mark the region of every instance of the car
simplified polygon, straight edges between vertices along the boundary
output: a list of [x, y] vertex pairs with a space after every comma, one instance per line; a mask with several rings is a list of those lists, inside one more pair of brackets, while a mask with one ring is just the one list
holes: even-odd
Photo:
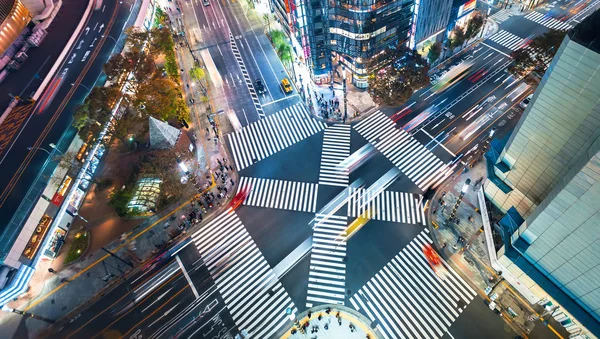
[[255, 86], [257, 93], [262, 94], [266, 93], [266, 89], [264, 85], [264, 84], [261, 79], [257, 79], [255, 82]]
[[293, 88], [288, 78], [283, 78], [285, 79], [281, 80], [281, 84], [282, 88], [286, 94], [292, 93], [293, 92]]
[[203, 2], [204, 6], [209, 6], [210, 4], [208, 0], [204, 0]]
[[521, 108], [525, 109], [528, 105], [532, 97], [532, 94], [531, 94], [525, 98], [519, 105]]
[[250, 192], [250, 186], [246, 185], [248, 186], [241, 187], [237, 194], [234, 197], [229, 204], [231, 208], [230, 213], [232, 212], [243, 203], [248, 196]]

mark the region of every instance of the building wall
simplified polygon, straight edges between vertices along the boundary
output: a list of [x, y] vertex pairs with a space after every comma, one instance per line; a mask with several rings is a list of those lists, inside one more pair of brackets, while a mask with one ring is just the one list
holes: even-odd
[[4, 54], [5, 52], [18, 37], [26, 26], [28, 25], [32, 18], [30, 13], [21, 2], [12, 0], [0, 0], [0, 56]]
[[600, 54], [572, 41], [567, 35], [507, 144], [501, 157], [512, 166], [506, 177], [506, 182], [515, 190], [508, 194], [486, 190], [486, 194], [501, 207], [514, 206], [525, 218], [531, 214], [535, 206], [540, 203], [589, 148], [591, 144], [600, 136], [600, 74]]
[[572, 171], [561, 181], [536, 210], [526, 221], [528, 226], [520, 237], [529, 245], [524, 253], [525, 257], [560, 288], [597, 319], [600, 319], [600, 257], [597, 253], [600, 249], [600, 233], [597, 228], [600, 224], [600, 137], [588, 151], [590, 156], [582, 158], [583, 167], [573, 167]]
[[416, 22], [415, 45], [441, 30], [446, 28], [449, 22], [452, 5], [453, 0], [421, 0]]

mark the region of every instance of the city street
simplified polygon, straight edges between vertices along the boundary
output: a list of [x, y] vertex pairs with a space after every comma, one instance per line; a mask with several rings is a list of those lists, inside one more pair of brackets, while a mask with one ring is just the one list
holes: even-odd
[[[34, 149], [38, 147], [51, 150], [49, 143], [55, 144], [60, 148], [70, 143], [76, 132], [70, 128], [73, 119], [72, 115], [76, 107], [81, 104], [93, 86], [99, 81], [102, 74], [102, 67], [112, 53], [118, 39], [123, 31], [125, 24], [132, 14], [132, 9], [136, 0], [105, 1], [103, 6], [93, 12], [86, 26], [62, 65], [38, 101], [26, 110], [19, 113], [26, 115], [19, 125], [10, 125], [13, 130], [2, 133], [14, 133], [14, 136], [0, 154], [0, 171], [7, 174], [0, 179], [0, 187], [3, 187], [0, 197], [0, 219], [6, 221], [6, 225], [20, 205], [44, 164], [49, 160], [53, 160], [57, 153], [50, 155], [42, 150]], [[28, 147], [34, 147], [31, 152]]]
[[[434, 84], [415, 93], [404, 107], [381, 107], [351, 124], [327, 124], [315, 118], [295, 92], [285, 95], [279, 81], [288, 76], [268, 39], [258, 14], [248, 12], [247, 4], [239, 1], [215, 0], [207, 4], [200, 0], [178, 1], [167, 9], [184, 36], [192, 53], [205, 67], [209, 84], [209, 111], [218, 115], [223, 138], [214, 140], [226, 146], [238, 175], [237, 192], [243, 196], [243, 203], [235, 209], [230, 208], [201, 224], [181, 246], [175, 246], [159, 260], [135, 274], [67, 323], [59, 333], [67, 338], [97, 338], [103, 334], [129, 338], [190, 337], [230, 338], [243, 331], [255, 338], [275, 338], [293, 326], [287, 315], [325, 304], [351, 307], [369, 319], [384, 338], [513, 338], [522, 334], [486, 306], [482, 291], [444, 260], [434, 271], [423, 249], [433, 243], [425, 211], [425, 194], [459, 175], [468, 164], [477, 160], [490, 137], [503, 137], [512, 131], [523, 111], [521, 101], [536, 89], [507, 73], [512, 51], [526, 47], [532, 38], [552, 28], [567, 29], [581, 20], [580, 14], [561, 21], [552, 18], [569, 13], [570, 3], [560, 2], [526, 13], [504, 10], [494, 13], [489, 19], [497, 22], [499, 30], [434, 73]], [[255, 88], [256, 78], [264, 81], [266, 92], [260, 95]], [[201, 130], [207, 123], [196, 112], [193, 121]], [[579, 13], [588, 13], [600, 4], [600, 0], [595, 0]], [[184, 58], [183, 73], [191, 66], [191, 60]]]

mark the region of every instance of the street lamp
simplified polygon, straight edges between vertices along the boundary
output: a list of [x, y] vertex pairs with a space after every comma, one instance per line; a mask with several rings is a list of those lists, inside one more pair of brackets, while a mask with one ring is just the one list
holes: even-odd
[[[115, 43], [116, 45], [118, 43], [116, 39], [109, 35], [106, 36], [106, 37], [107, 37], [112, 39]], [[104, 36], [103, 34], [102, 37], [105, 37], [105, 34]]]
[[[52, 155], [51, 151], [48, 150], [42, 147], [32, 146], [26, 148], [30, 151], [33, 150], [41, 150], [46, 152], [47, 154]], [[57, 151], [59, 154], [64, 155], [64, 153], [60, 151], [54, 143], [50, 143], [49, 145], [52, 149]]]
[[304, 334], [305, 332], [304, 326], [303, 328], [300, 323], [296, 317], [296, 315], [293, 309], [289, 307], [287, 308], [286, 309], [286, 314], [288, 315], [288, 319], [294, 324], [300, 333]]
[[77, 213], [79, 212], [77, 211], [73, 213], [74, 218], [75, 217], [79, 216], [78, 217], [84, 221], [84, 222], [89, 223], [89, 221]]
[[[80, 83], [78, 86], [79, 88], [79, 86], [83, 87], [89, 92], [91, 92], [91, 89], [85, 85], [84, 85]], [[71, 82], [71, 86], [73, 86], [76, 84], [72, 83]]]

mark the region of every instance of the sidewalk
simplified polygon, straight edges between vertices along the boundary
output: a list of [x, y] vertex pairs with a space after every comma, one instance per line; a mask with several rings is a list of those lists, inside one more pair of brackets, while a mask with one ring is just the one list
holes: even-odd
[[[536, 309], [521, 296], [491, 267], [488, 250], [485, 241], [485, 237], [481, 230], [483, 223], [477, 206], [479, 206], [476, 190], [480, 188], [486, 177], [485, 163], [483, 161], [476, 164], [466, 172], [453, 176], [444, 187], [438, 189], [427, 212], [432, 224], [431, 228], [434, 242], [441, 256], [451, 265], [477, 287], [478, 292], [487, 302], [494, 301], [500, 308], [505, 320], [517, 333], [530, 334], [536, 325], [542, 325], [531, 320], [539, 315]], [[472, 181], [451, 221], [451, 215], [463, 187], [468, 178]], [[561, 327], [554, 324], [553, 329], [561, 334], [565, 339], [569, 334]]]
[[[53, 322], [75, 316], [81, 308], [103, 296], [110, 288], [120, 283], [125, 276], [134, 272], [157, 253], [188, 233], [199, 227], [200, 223], [193, 225], [184, 220], [194, 209], [202, 216], [200, 202], [208, 206], [207, 195], [212, 194], [216, 206], [207, 210], [203, 218], [205, 222], [227, 208], [226, 193], [220, 200], [218, 186], [226, 186], [231, 196], [238, 181], [236, 174], [227, 170], [219, 164], [226, 152], [221, 142], [222, 138], [217, 123], [211, 133], [206, 131], [206, 127], [210, 127], [207, 106], [192, 92], [196, 102], [192, 108], [192, 115], [197, 118], [193, 124], [196, 146], [200, 149], [198, 161], [205, 164], [200, 170], [202, 177], [198, 181], [202, 188], [208, 187], [203, 191], [203, 197], [196, 196], [197, 199], [184, 197], [169, 207], [135, 226], [127, 238], [116, 240], [104, 246], [107, 250], [133, 264], [129, 266], [102, 250], [91, 253], [78, 262], [62, 269], [50, 260], [41, 261], [32, 280], [29, 292], [7, 305], [13, 308], [39, 316]], [[37, 319], [21, 317], [14, 313], [3, 312], [0, 321], [3, 327], [9, 326], [14, 333], [4, 333], [11, 337], [27, 338], [47, 329], [49, 324]], [[179, 55], [180, 66], [185, 69], [182, 75], [184, 84], [189, 83], [189, 68], [193, 63], [193, 56]], [[215, 130], [218, 134], [218, 142], [207, 142], [208, 137], [214, 140]], [[47, 272], [51, 266], [58, 272], [54, 274]], [[61, 248], [65, 252], [68, 248], [68, 243]], [[184, 52], [188, 49], [177, 49]], [[75, 234], [75, 228], [70, 232]]]

